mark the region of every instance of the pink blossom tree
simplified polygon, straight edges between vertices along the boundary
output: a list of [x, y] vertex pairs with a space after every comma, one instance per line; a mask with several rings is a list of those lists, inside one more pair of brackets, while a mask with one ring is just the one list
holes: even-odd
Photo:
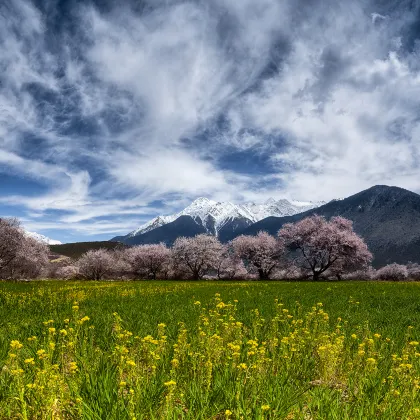
[[161, 243], [159, 244], [151, 244], [135, 246], [127, 251], [127, 257], [134, 273], [141, 276], [145, 276], [148, 278], [156, 279], [158, 275], [167, 276], [167, 271], [171, 257], [171, 250], [167, 248], [165, 244]]
[[352, 222], [342, 217], [333, 217], [329, 222], [323, 217], [315, 215], [304, 219], [293, 224], [286, 224], [278, 233], [279, 238], [292, 253], [294, 264], [306, 272], [311, 274], [314, 281], [319, 280], [321, 275], [329, 270], [337, 277], [341, 278], [342, 274], [347, 272], [365, 268], [371, 263], [373, 257], [363, 239], [354, 232]]
[[99, 249], [97, 250], [90, 250], [81, 256], [77, 262], [77, 266], [79, 267], [79, 273], [85, 278], [91, 280], [100, 280], [113, 272], [114, 262], [113, 256], [109, 250], [103, 249]]
[[249, 275], [242, 260], [234, 251], [230, 243], [222, 247], [222, 251], [219, 255], [216, 267], [218, 279], [230, 279], [228, 280], [237, 279], [246, 279]]
[[212, 269], [216, 269], [219, 258], [223, 250], [222, 246], [218, 239], [212, 236], [204, 234], [201, 234], [191, 238], [181, 237], [176, 239], [172, 249], [173, 260], [176, 270], [187, 271], [194, 280], [200, 279]]
[[247, 268], [257, 270], [260, 279], [270, 279], [270, 274], [284, 264], [284, 247], [281, 241], [265, 232], [260, 232], [255, 236], [242, 235], [232, 240], [232, 246], [236, 255], [244, 261]]
[[379, 269], [376, 274], [376, 278], [380, 280], [401, 281], [408, 279], [409, 272], [406, 266], [394, 263], [393, 264], [389, 264]]

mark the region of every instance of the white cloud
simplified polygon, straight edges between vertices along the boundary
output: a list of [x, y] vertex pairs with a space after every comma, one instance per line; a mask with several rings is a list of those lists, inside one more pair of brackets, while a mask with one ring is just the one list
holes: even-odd
[[[12, 13], [0, 8], [0, 45], [2, 77], [0, 91], [0, 162], [4, 171], [32, 177], [49, 190], [38, 197], [8, 196], [1, 201], [28, 208], [30, 228], [65, 227], [87, 231], [91, 229], [124, 229], [136, 213], [141, 218], [160, 210], [149, 204], [159, 199], [168, 202], [167, 214], [199, 194], [222, 200], [258, 200], [285, 195], [304, 200], [319, 200], [345, 196], [378, 183], [388, 183], [420, 191], [416, 180], [420, 176], [419, 120], [417, 116], [420, 88], [418, 59], [404, 51], [401, 28], [413, 18], [403, 9], [400, 14], [383, 13], [360, 2], [339, 3], [264, 0], [260, 1], [168, 2], [155, 3], [154, 8], [140, 16], [124, 5], [105, 13], [87, 4], [73, 11], [79, 22], [73, 35], [65, 34], [59, 51], [50, 48], [46, 18], [29, 1], [17, 0]], [[256, 151], [271, 154], [270, 173], [266, 175], [254, 174], [243, 164], [240, 173], [232, 169], [220, 169], [218, 163], [226, 151]], [[55, 221], [45, 221], [42, 216], [49, 209], [67, 213]], [[44, 140], [42, 154], [29, 143], [28, 133]], [[27, 86], [36, 86], [45, 97], [41, 100]], [[96, 218], [109, 219], [119, 215], [124, 221], [91, 221]], [[216, 122], [221, 114], [229, 124], [220, 128]], [[206, 129], [212, 134], [204, 138], [194, 135]], [[273, 136], [284, 139], [281, 146], [269, 139]]]

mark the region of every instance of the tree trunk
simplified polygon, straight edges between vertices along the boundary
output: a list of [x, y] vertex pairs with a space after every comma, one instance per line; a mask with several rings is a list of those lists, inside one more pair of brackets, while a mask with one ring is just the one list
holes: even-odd
[[259, 277], [260, 280], [268, 280], [269, 278], [268, 272], [267, 274], [263, 269], [258, 269]]

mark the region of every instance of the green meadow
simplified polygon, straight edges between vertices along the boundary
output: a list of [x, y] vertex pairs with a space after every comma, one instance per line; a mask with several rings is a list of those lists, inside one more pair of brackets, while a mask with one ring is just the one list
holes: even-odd
[[79, 282], [33, 281], [0, 284], [0, 419], [310, 419], [420, 419], [420, 283], [361, 282], [170, 282], [156, 281], [122, 282]]

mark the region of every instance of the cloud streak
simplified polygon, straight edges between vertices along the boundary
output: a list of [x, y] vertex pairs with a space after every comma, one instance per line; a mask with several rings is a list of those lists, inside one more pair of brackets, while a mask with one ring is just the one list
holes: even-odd
[[316, 1], [279, 1], [271, 0], [237, 2], [230, 0], [184, 2], [178, 1], [111, 4], [105, 9], [92, 2], [74, 3], [65, 14], [54, 0], [37, 5], [29, 0], [20, 0], [0, 5], [0, 173], [32, 178], [45, 192], [18, 195], [11, 191], [0, 197], [0, 202], [27, 214], [24, 221], [32, 229], [56, 230], [62, 233], [74, 231], [82, 235], [122, 233], [156, 213], [172, 212], [199, 195], [231, 201], [263, 200], [271, 196], [292, 196], [298, 199], [326, 200], [351, 194], [377, 183], [396, 184], [419, 192], [420, 159], [418, 106], [420, 79], [415, 27], [417, 10], [403, 2], [398, 5], [361, 0], [347, 4]]

